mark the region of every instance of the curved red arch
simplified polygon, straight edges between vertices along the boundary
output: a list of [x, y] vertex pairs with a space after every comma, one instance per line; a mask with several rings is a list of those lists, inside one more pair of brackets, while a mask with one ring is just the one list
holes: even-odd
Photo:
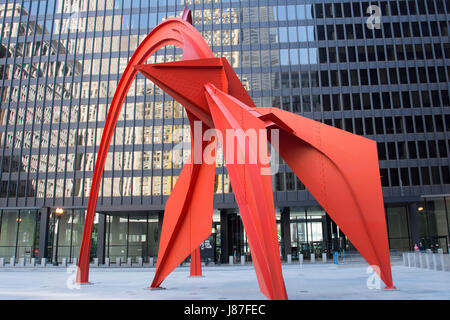
[[142, 64], [147, 60], [159, 49], [168, 45], [173, 45], [183, 50], [183, 60], [193, 59], [210, 58], [214, 56], [208, 45], [197, 30], [187, 21], [178, 18], [170, 18], [158, 25], [152, 30], [138, 47], [132, 56], [121, 77], [111, 103], [106, 120], [95, 166], [89, 198], [83, 234], [83, 239], [80, 251], [76, 281], [79, 283], [88, 283], [89, 279], [89, 265], [92, 229], [94, 216], [96, 207], [101, 178], [104, 168], [107, 154], [120, 112], [131, 85], [136, 77], [138, 72], [135, 67]]

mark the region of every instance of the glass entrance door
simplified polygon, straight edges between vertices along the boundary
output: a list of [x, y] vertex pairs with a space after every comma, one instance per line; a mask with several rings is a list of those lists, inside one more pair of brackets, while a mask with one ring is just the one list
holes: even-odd
[[310, 259], [311, 253], [315, 253], [316, 257], [321, 256], [321, 254], [325, 249], [322, 222], [322, 218], [325, 214], [325, 212], [319, 208], [314, 207], [312, 208], [291, 208], [290, 220], [291, 228], [290, 232], [291, 234], [291, 251], [293, 259], [299, 259], [299, 255], [302, 254], [304, 259]]
[[18, 220], [17, 248], [16, 253], [16, 259], [24, 258], [29, 261], [34, 256], [35, 250], [34, 250], [37, 246], [36, 240], [37, 218], [36, 211], [32, 210], [20, 210]]
[[19, 216], [19, 210], [3, 210], [1, 217], [0, 242], [0, 257], [9, 258], [16, 256], [16, 244], [18, 228]]
[[37, 214], [35, 210], [2, 210], [0, 217], [0, 257], [7, 258], [15, 257], [17, 259], [24, 258], [29, 259], [35, 256], [35, 250], [37, 247], [36, 240], [37, 218]]
[[147, 262], [149, 257], [156, 258], [158, 250], [159, 240], [158, 219], [156, 215], [144, 213], [138, 213], [136, 214], [108, 215], [106, 218], [106, 224], [105, 255], [111, 259], [111, 263], [115, 263], [117, 258], [121, 258], [122, 261], [126, 261], [130, 257], [133, 262], [137, 262], [139, 258], [143, 258], [143, 261]]

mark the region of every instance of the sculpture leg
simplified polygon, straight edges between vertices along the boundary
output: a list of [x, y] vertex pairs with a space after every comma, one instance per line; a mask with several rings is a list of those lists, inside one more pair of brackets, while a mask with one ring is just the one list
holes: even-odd
[[376, 145], [374, 141], [344, 131], [276, 108], [258, 108], [258, 112], [262, 113], [263, 117], [276, 118], [292, 129], [292, 133], [281, 129], [278, 150], [284, 160], [324, 209], [342, 230], [370, 265], [379, 267], [374, 268], [388, 288], [394, 288], [392, 280], [387, 232]]
[[190, 277], [200, 277], [202, 276], [201, 259], [200, 251], [200, 247], [197, 247], [191, 254]]
[[[195, 151], [196, 143], [191, 143], [191, 164], [185, 164], [176, 184], [169, 197], [166, 203], [159, 247], [156, 272], [152, 283], [150, 287], [153, 288], [159, 287], [163, 280], [187, 257], [211, 234], [215, 175], [215, 161], [210, 164], [203, 162], [200, 164], [193, 163]], [[209, 144], [213, 144], [215, 150], [216, 140], [200, 145], [201, 153]], [[191, 138], [195, 137], [192, 132], [194, 117], [188, 113], [191, 124]], [[207, 130], [204, 126], [201, 130]]]
[[[206, 96], [215, 127], [227, 135], [223, 142], [223, 150], [225, 161], [242, 220], [245, 229], [261, 292], [270, 299], [287, 299], [287, 295], [282, 274], [276, 226], [272, 188], [271, 175], [261, 175], [262, 169], [268, 169], [269, 165], [261, 162], [258, 156], [255, 162], [249, 158], [253, 155], [263, 154], [267, 155], [267, 140], [265, 124], [251, 113], [243, 103], [210, 85], [206, 85]], [[247, 131], [249, 129], [254, 129], [256, 133], [256, 139], [246, 136], [240, 136], [239, 132]], [[230, 143], [229, 134], [238, 136], [237, 143]], [[242, 155], [246, 160], [240, 163], [239, 159]], [[258, 131], [262, 131], [265, 135], [259, 135]]]

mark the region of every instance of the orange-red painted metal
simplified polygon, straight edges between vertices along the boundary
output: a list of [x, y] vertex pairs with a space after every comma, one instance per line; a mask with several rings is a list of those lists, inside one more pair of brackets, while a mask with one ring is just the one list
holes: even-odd
[[199, 247], [195, 249], [194, 250], [191, 254], [190, 277], [201, 277], [202, 275], [201, 262], [201, 258], [200, 247]]
[[[271, 175], [262, 175], [263, 170], [270, 171], [270, 162], [264, 163], [260, 160], [268, 159], [268, 150], [267, 135], [265, 123], [257, 118], [247, 106], [238, 100], [218, 89], [213, 84], [206, 84], [206, 95], [215, 126], [221, 131], [236, 136], [235, 142], [228, 139], [223, 139], [223, 152], [227, 168], [246, 234], [258, 280], [260, 289], [264, 295], [271, 299], [288, 299], [282, 275], [273, 197]], [[264, 132], [263, 136], [257, 134], [254, 139], [246, 138], [243, 133], [256, 128], [257, 132]], [[245, 161], [239, 161], [240, 155], [245, 155]], [[248, 158], [252, 155], [259, 155], [252, 161]]]
[[[89, 265], [91, 241], [92, 229], [100, 183], [108, 151], [117, 121], [123, 104], [130, 87], [138, 72], [135, 67], [143, 64], [159, 49], [168, 45], [172, 45], [183, 49], [183, 59], [190, 59], [209, 58], [213, 57], [212, 51], [196, 29], [188, 22], [179, 18], [172, 18], [163, 22], [154, 28], [138, 47], [129, 62], [118, 84], [117, 89], [113, 97], [109, 111], [106, 119], [98, 154], [95, 165], [91, 188], [89, 198], [83, 234], [83, 239], [80, 251], [76, 281], [79, 283], [85, 283], [89, 282]], [[194, 166], [185, 166], [180, 176], [184, 177], [177, 185], [188, 183], [194, 185], [196, 178], [190, 175], [198, 170], [203, 172], [203, 165], [199, 165], [194, 171]], [[206, 185], [212, 182], [206, 181], [199, 181], [198, 185]], [[210, 180], [214, 180], [214, 174], [210, 173]], [[190, 117], [194, 120], [194, 115]]]
[[[261, 292], [271, 299], [287, 299], [282, 273], [276, 228], [271, 178], [267, 173], [270, 168], [269, 163], [261, 160], [267, 158], [267, 141], [271, 139], [271, 130], [279, 130], [279, 145], [274, 144], [283, 158], [322, 206], [345, 233], [369, 264], [373, 265], [388, 288], [393, 288], [383, 202], [375, 142], [276, 108], [256, 108], [253, 102], [226, 59], [215, 57], [198, 31], [183, 19], [171, 18], [156, 27], [136, 50], [120, 81], [109, 110], [94, 172], [87, 213], [77, 276], [77, 282], [88, 282], [90, 240], [100, 180], [114, 128], [127, 92], [138, 71], [145, 75], [186, 108], [191, 127], [191, 150], [190, 161], [185, 164], [174, 188], [166, 203], [155, 275], [150, 288], [158, 288], [162, 282], [187, 256], [191, 255], [191, 275], [201, 275], [200, 254], [199, 245], [211, 234], [215, 170], [215, 161], [203, 161], [202, 156], [206, 150], [215, 150], [219, 139], [202, 140], [205, 133], [212, 128], [238, 136], [245, 130], [256, 130], [263, 133], [256, 136], [256, 141], [246, 137], [234, 143], [226, 139], [221, 140], [225, 158], [225, 162], [247, 236]], [[165, 45], [174, 45], [183, 49], [183, 61], [149, 65], [143, 64], [155, 51]], [[200, 129], [200, 138], [196, 136], [195, 128]], [[254, 154], [258, 155], [255, 162], [250, 160]], [[188, 20], [189, 15], [185, 10], [183, 17]], [[243, 154], [245, 161], [239, 162]]]
[[[209, 164], [205, 163], [198, 164], [194, 163], [193, 155], [197, 152], [197, 148], [201, 148], [202, 152], [207, 146], [215, 148], [216, 141], [204, 142], [198, 146], [197, 143], [191, 142], [191, 148], [190, 163], [185, 164], [174, 188], [166, 203], [159, 247], [156, 271], [153, 281], [150, 287], [155, 288], [159, 287], [162, 281], [187, 257], [195, 251], [206, 238], [211, 234], [213, 205], [215, 170], [215, 162]], [[193, 131], [194, 125], [194, 117], [188, 113], [191, 124], [191, 137], [194, 137]], [[207, 128], [206, 126], [202, 126], [202, 135]]]
[[386, 223], [378, 161], [376, 142], [295, 114], [276, 108], [257, 108], [263, 116], [271, 115], [279, 119], [294, 132], [280, 130], [278, 151], [283, 159], [344, 233], [370, 265], [377, 266], [375, 270], [389, 289], [394, 288], [392, 280]]

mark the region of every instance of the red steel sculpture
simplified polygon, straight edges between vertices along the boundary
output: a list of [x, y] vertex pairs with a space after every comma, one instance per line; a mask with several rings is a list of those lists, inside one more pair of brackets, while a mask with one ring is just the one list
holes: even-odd
[[[158, 288], [164, 279], [187, 257], [191, 255], [191, 275], [201, 275], [199, 245], [211, 234], [215, 175], [215, 162], [195, 159], [208, 150], [215, 150], [219, 139], [213, 137], [208, 141], [195, 141], [193, 127], [201, 121], [201, 134], [212, 128], [237, 134], [250, 129], [266, 132], [255, 139], [238, 139], [237, 143], [232, 143], [227, 139], [221, 140], [225, 162], [246, 233], [260, 289], [263, 294], [270, 299], [288, 299], [283, 278], [278, 244], [271, 175], [262, 174], [262, 170], [270, 169], [270, 164], [260, 160], [250, 161], [248, 155], [261, 154], [267, 156], [272, 129], [279, 131], [279, 143], [273, 145], [292, 170], [367, 261], [376, 271], [388, 289], [393, 289], [387, 233], [376, 145], [373, 141], [277, 108], [257, 108], [225, 58], [215, 58], [213, 53], [201, 35], [192, 25], [191, 11], [185, 9], [181, 18], [170, 18], [155, 27], [135, 51], [120, 80], [108, 113], [95, 167], [89, 199], [77, 275], [77, 283], [87, 283], [89, 279], [89, 257], [93, 221], [101, 178], [111, 140], [121, 108], [130, 87], [139, 71], [185, 107], [191, 127], [191, 148], [190, 161], [184, 165], [176, 184], [166, 203], [155, 275], [150, 288]], [[155, 51], [168, 44], [183, 49], [182, 61], [154, 64], [144, 64]], [[245, 154], [245, 162], [235, 160]]]

